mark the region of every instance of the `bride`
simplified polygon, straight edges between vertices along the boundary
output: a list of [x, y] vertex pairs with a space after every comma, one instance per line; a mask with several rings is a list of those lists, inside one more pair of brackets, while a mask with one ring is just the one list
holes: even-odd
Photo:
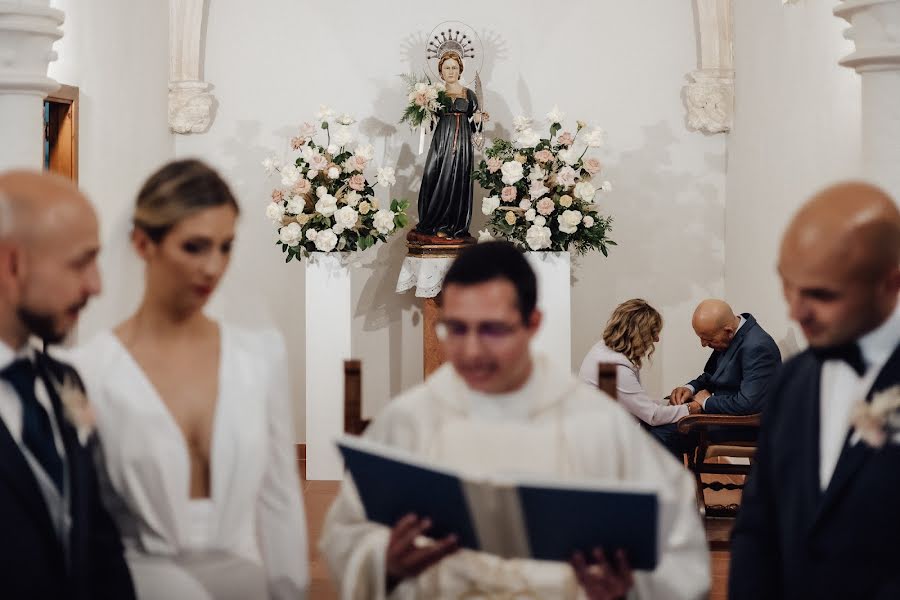
[[136, 312], [111, 332], [103, 333], [76, 351], [75, 361], [83, 374], [96, 414], [106, 472], [107, 502], [119, 525], [137, 592], [140, 599], [296, 598], [305, 596], [308, 580], [306, 527], [297, 472], [284, 345], [278, 333], [239, 329], [209, 319], [201, 311], [228, 266], [238, 211], [236, 199], [217, 173], [199, 161], [185, 160], [169, 163], [149, 178], [138, 195], [131, 241], [146, 265], [144, 298]]

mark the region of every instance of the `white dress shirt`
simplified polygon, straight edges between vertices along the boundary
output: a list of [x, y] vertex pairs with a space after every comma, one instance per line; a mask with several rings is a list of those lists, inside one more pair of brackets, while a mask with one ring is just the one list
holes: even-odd
[[877, 328], [857, 339], [867, 371], [860, 377], [845, 361], [837, 359], [826, 360], [822, 366], [820, 382], [820, 488], [825, 491], [830, 481], [845, 443], [853, 408], [859, 401], [863, 400], [900, 339], [900, 303], [891, 316]]

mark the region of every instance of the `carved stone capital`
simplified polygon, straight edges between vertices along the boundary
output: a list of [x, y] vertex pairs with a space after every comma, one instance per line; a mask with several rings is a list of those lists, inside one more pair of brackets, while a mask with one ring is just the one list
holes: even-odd
[[209, 128], [212, 115], [211, 111], [214, 100], [212, 95], [208, 92], [209, 84], [199, 81], [182, 81], [169, 83], [169, 102], [168, 119], [170, 128], [177, 133], [203, 133]]
[[0, 0], [0, 93], [34, 94], [42, 98], [59, 88], [59, 83], [47, 76], [48, 65], [58, 57], [52, 47], [53, 43], [62, 37], [63, 33], [60, 27], [64, 20], [64, 12], [49, 7], [47, 2], [34, 1], [30, 2]]
[[684, 100], [687, 111], [687, 120], [690, 128], [708, 133], [730, 132], [733, 119], [734, 93], [734, 76], [732, 46], [733, 40], [731, 0], [695, 0], [694, 4], [697, 18], [699, 43], [699, 68], [689, 74], [690, 83], [684, 88]]
[[844, 33], [844, 37], [855, 42], [855, 51], [840, 61], [841, 65], [853, 68], [858, 72], [875, 71], [900, 71], [900, 0], [845, 0], [833, 10], [835, 15], [846, 20], [851, 26]]
[[693, 71], [689, 76], [692, 81], [685, 88], [685, 102], [688, 112], [687, 116], [688, 124], [691, 128], [709, 133], [717, 133], [730, 131], [732, 124], [734, 96], [734, 78], [733, 71], [723, 71], [710, 69]]

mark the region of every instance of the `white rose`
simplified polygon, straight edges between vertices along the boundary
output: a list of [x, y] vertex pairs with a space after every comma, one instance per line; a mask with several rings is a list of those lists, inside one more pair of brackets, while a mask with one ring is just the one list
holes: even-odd
[[550, 191], [544, 184], [542, 180], [535, 180], [534, 182], [533, 180], [529, 189], [529, 193], [532, 199], [536, 199], [540, 198]]
[[290, 164], [284, 166], [281, 170], [282, 179], [281, 181], [283, 186], [287, 187], [291, 187], [298, 182], [302, 175], [299, 169], [294, 164]]
[[539, 134], [529, 127], [523, 131], [519, 132], [514, 141], [522, 148], [533, 148], [540, 142], [540, 138]]
[[309, 171], [308, 169], [306, 176], [309, 180], [313, 180], [314, 179], [318, 176], [319, 172], [318, 170], [310, 169]]
[[315, 210], [324, 216], [329, 217], [337, 211], [337, 202], [334, 196], [329, 194], [325, 194], [319, 198], [315, 205]]
[[524, 215], [525, 220], [531, 222], [535, 221], [537, 215], [535, 209], [532, 208], [527, 210], [526, 211]]
[[600, 190], [607, 192], [611, 191], [612, 187], [611, 182], [607, 181], [603, 181], [600, 187]]
[[558, 171], [556, 179], [557, 185], [567, 188], [575, 185], [576, 179], [576, 171], [570, 166], [565, 166]]
[[380, 234], [385, 235], [389, 234], [394, 228], [394, 218], [395, 216], [393, 212], [387, 209], [380, 209], [375, 214], [373, 218], [373, 224], [375, 228]]
[[334, 156], [338, 153], [340, 149], [338, 145], [334, 143], [330, 143], [325, 149], [325, 152], [333, 157]]
[[285, 211], [283, 206], [281, 202], [272, 202], [267, 205], [266, 211], [266, 217], [274, 223], [280, 223], [284, 215]]
[[581, 181], [575, 187], [574, 194], [586, 202], [591, 202], [596, 192], [595, 186], [588, 181]]
[[273, 174], [281, 165], [280, 161], [274, 157], [270, 157], [262, 160], [262, 165], [266, 174], [269, 175]]
[[354, 117], [344, 112], [336, 121], [340, 124], [346, 126], [352, 125], [355, 121]]
[[590, 147], [595, 148], [602, 146], [604, 143], [604, 138], [605, 134], [604, 130], [599, 128], [595, 128], [585, 136], [583, 141]]
[[319, 232], [316, 236], [314, 242], [317, 250], [324, 252], [330, 252], [336, 247], [338, 239], [337, 235], [330, 229], [326, 229]]
[[539, 250], [551, 247], [551, 230], [547, 227], [535, 224], [528, 228], [526, 235], [526, 242], [532, 250]]
[[281, 228], [279, 232], [279, 237], [281, 242], [290, 246], [296, 246], [302, 238], [302, 229], [300, 225], [295, 222], [293, 222]]
[[334, 115], [334, 111], [324, 104], [321, 104], [316, 116], [319, 121], [325, 121], [331, 119]]
[[[335, 135], [333, 139], [334, 143], [339, 147], [344, 147], [350, 144], [354, 141], [354, 137], [351, 131], [348, 127], [340, 127]], [[329, 152], [333, 155], [336, 153], [331, 153], [329, 148]]]
[[358, 204], [361, 198], [361, 197], [356, 191], [352, 190], [344, 195], [343, 199], [346, 204], [350, 206], [355, 208]]
[[363, 158], [368, 161], [372, 159], [374, 155], [374, 148], [370, 143], [365, 145], [360, 145], [355, 148], [354, 154]]
[[499, 207], [500, 203], [500, 199], [497, 195], [483, 198], [482, 211], [484, 215], [491, 215], [495, 209]]
[[364, 215], [369, 213], [371, 206], [369, 201], [364, 200], [359, 203], [358, 209], [360, 214]]
[[479, 234], [477, 240], [478, 243], [489, 242], [494, 241], [495, 238], [492, 235], [487, 229], [483, 229], [478, 232]]
[[531, 124], [531, 119], [525, 116], [519, 115], [513, 119], [513, 124], [515, 131], [520, 132], [525, 130], [529, 128]]
[[313, 159], [311, 158], [319, 152], [310, 145], [306, 145], [301, 150], [301, 157], [308, 163]]
[[534, 220], [533, 223], [538, 226], [543, 227], [546, 225], [546, 219], [545, 217], [541, 215], [537, 215]]
[[327, 172], [327, 174], [328, 178], [332, 179], [336, 179], [340, 176], [341, 170], [336, 167], [330, 167]]
[[543, 180], [547, 177], [547, 173], [542, 167], [536, 166], [529, 172], [528, 179], [532, 181]]
[[566, 210], [558, 217], [559, 229], [561, 231], [568, 234], [572, 234], [576, 232], [578, 226], [581, 222], [582, 218], [581, 212], [574, 210]]
[[340, 236], [344, 231], [344, 227], [341, 226], [337, 224], [335, 224], [331, 229], [336, 235]]
[[327, 187], [325, 186], [318, 186], [315, 191], [316, 197], [320, 198], [326, 194], [327, 194]]
[[286, 206], [286, 212], [296, 215], [302, 213], [305, 207], [305, 201], [303, 197], [299, 196], [293, 196], [287, 201]]
[[349, 229], [355, 226], [359, 220], [357, 211], [353, 207], [345, 206], [335, 212], [335, 220], [337, 225], [347, 229]]
[[573, 165], [577, 163], [580, 157], [579, 152], [572, 146], [558, 152], [558, 158], [568, 165]]
[[561, 112], [556, 104], [553, 108], [546, 116], [548, 120], [551, 124], [561, 124], [565, 117], [565, 113]]
[[377, 169], [377, 178], [378, 184], [384, 187], [388, 187], [396, 183], [395, 173], [394, 168], [390, 167], [385, 167]]
[[525, 211], [529, 210], [532, 206], [531, 202], [526, 199], [524, 199], [519, 202], [519, 208]]
[[587, 215], [583, 217], [582, 221], [583, 225], [587, 228], [590, 228], [594, 226], [595, 222], [594, 218], [589, 215]]
[[506, 185], [513, 185], [523, 178], [523, 168], [521, 163], [514, 161], [509, 161], [503, 164], [501, 168], [502, 180]]
[[311, 228], [306, 231], [306, 239], [310, 241], [315, 241], [316, 237], [317, 237], [318, 231], [314, 229]]

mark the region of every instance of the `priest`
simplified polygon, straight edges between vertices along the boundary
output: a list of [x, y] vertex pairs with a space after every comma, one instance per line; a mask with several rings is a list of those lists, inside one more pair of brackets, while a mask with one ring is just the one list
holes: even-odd
[[373, 422], [364, 437], [472, 475], [512, 472], [569, 480], [600, 479], [652, 484], [660, 491], [660, 562], [653, 572], [632, 571], [618, 548], [596, 548], [590, 556], [574, 555], [570, 563], [506, 559], [458, 548], [456, 538], [430, 539], [428, 515], [407, 515], [391, 529], [368, 521], [351, 480], [347, 477], [327, 517], [320, 545], [344, 598], [591, 598], [703, 598], [710, 587], [709, 558], [704, 533], [695, 504], [694, 483], [682, 466], [636, 425], [634, 419], [607, 396], [576, 379], [570, 372], [531, 352], [528, 345], [540, 326], [535, 275], [522, 254], [506, 242], [490, 242], [471, 247], [460, 255], [445, 277], [438, 333], [447, 362], [422, 384], [395, 398]]

